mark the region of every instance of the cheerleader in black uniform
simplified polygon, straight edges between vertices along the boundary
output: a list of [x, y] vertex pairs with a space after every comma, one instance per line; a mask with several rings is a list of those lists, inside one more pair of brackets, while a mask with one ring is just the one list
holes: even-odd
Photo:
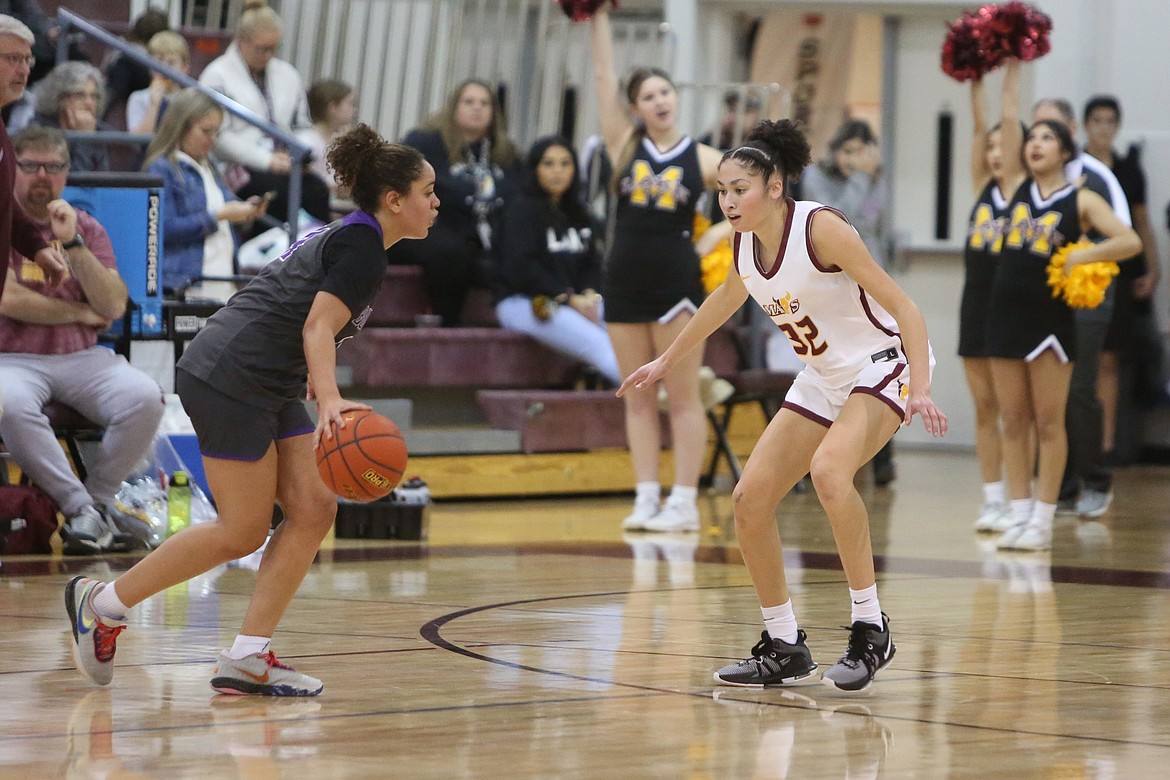
[[[1045, 119], [1032, 126], [1025, 141], [1025, 164], [1030, 174], [1012, 200], [1001, 256], [993, 283], [987, 321], [986, 346], [1003, 421], [1003, 459], [1015, 522], [997, 542], [1001, 549], [1043, 550], [1051, 547], [1052, 524], [1067, 454], [1067, 442], [1064, 423], [1075, 345], [1075, 324], [1072, 310], [1060, 298], [1053, 298], [1047, 282], [1047, 267], [1053, 252], [1091, 230], [1107, 237], [1104, 241], [1069, 253], [1066, 266], [1099, 261], [1119, 261], [1138, 253], [1142, 246], [1137, 234], [1118, 219], [1109, 204], [1097, 194], [1065, 179], [1064, 164], [1077, 154], [1067, 125]], [[1035, 493], [1032, 488], [1033, 460], [1031, 454], [1033, 430], [1038, 447]]]
[[[658, 69], [637, 69], [629, 78], [624, 106], [620, 101], [608, 12], [604, 6], [593, 16], [591, 38], [603, 140], [614, 164], [617, 204], [612, 244], [602, 288], [608, 330], [623, 378], [665, 350], [691, 318], [703, 298], [699, 259], [691, 238], [697, 201], [704, 187], [713, 187], [722, 153], [683, 134], [677, 127], [678, 95], [668, 74]], [[705, 413], [700, 399], [698, 375], [703, 350], [694, 350], [662, 379], [669, 398], [670, 428], [674, 451], [675, 481], [669, 499], [660, 507], [659, 465], [660, 437], [657, 400], [653, 392], [625, 395], [626, 429], [637, 482], [635, 509], [622, 523], [625, 530], [698, 531], [699, 521], [695, 499], [707, 437]]]
[[1002, 473], [1002, 457], [999, 409], [994, 392], [986, 346], [987, 317], [992, 285], [1001, 250], [1009, 203], [1024, 178], [1022, 154], [1023, 128], [1018, 119], [1020, 70], [1020, 60], [1012, 58], [1007, 61], [1000, 105], [1001, 121], [988, 131], [986, 99], [981, 79], [972, 80], [970, 93], [974, 127], [971, 163], [977, 198], [971, 213], [964, 252], [965, 282], [961, 300], [958, 355], [962, 358], [965, 375], [974, 404], [976, 429], [976, 447], [983, 483], [984, 502], [975, 525], [976, 531], [1003, 531], [1015, 523], [1007, 503]]

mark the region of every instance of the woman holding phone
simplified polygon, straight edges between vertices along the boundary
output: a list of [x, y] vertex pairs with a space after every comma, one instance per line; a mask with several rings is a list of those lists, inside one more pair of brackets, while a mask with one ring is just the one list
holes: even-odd
[[[145, 169], [162, 177], [166, 194], [163, 210], [164, 240], [163, 289], [185, 289], [196, 277], [227, 277], [236, 274], [235, 254], [238, 241], [232, 226], [250, 223], [264, 213], [277, 193], [272, 191], [242, 202], [230, 191], [220, 177], [210, 155], [224, 112], [212, 99], [192, 88], [186, 88], [171, 98], [156, 135], [147, 150]], [[232, 282], [208, 282], [200, 286], [199, 296], [225, 300], [235, 291]]]

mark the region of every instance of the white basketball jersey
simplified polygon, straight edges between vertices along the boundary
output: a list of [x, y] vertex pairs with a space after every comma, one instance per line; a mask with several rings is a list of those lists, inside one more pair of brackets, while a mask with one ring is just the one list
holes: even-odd
[[754, 233], [740, 233], [735, 236], [735, 267], [751, 296], [787, 336], [801, 361], [825, 376], [855, 374], [864, 364], [905, 359], [896, 321], [851, 278], [827, 258], [817, 258], [810, 232], [813, 215], [822, 210], [839, 212], [816, 202], [788, 200], [788, 217], [777, 261], [766, 275], [763, 270]]

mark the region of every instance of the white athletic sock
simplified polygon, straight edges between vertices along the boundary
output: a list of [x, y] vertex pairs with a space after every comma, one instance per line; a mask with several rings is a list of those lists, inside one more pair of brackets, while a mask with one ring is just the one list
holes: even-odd
[[877, 593], [877, 588], [876, 584], [860, 590], [849, 589], [851, 604], [851, 622], [865, 622], [879, 627], [883, 626], [881, 610]]
[[1031, 519], [1033, 511], [1033, 498], [1027, 498], [1025, 499], [1014, 499], [1010, 502], [1013, 515], [1018, 523], [1026, 523]]
[[983, 488], [984, 502], [988, 504], [997, 504], [1002, 505], [1006, 503], [1005, 485], [1003, 481], [988, 483], [984, 483]]
[[670, 500], [689, 505], [694, 505], [696, 502], [698, 489], [695, 487], [684, 486], [676, 484], [671, 487]]
[[636, 491], [636, 500], [652, 499], [656, 502], [661, 501], [661, 488], [660, 483], [652, 481], [646, 482], [638, 482], [635, 487]]
[[1030, 524], [1036, 527], [1050, 529], [1052, 525], [1057, 507], [1057, 505], [1035, 500], [1030, 519]]
[[769, 607], [760, 607], [766, 629], [771, 637], [792, 644], [796, 642], [798, 635], [798, 624], [793, 611], [791, 599], [782, 604]]
[[272, 638], [268, 637], [254, 636], [239, 634], [235, 639], [232, 647], [229, 651], [229, 657], [234, 660], [239, 660], [251, 655], [265, 653], [268, 649]]
[[121, 622], [125, 620], [128, 609], [116, 594], [115, 583], [105, 583], [94, 595], [90, 605], [98, 616]]

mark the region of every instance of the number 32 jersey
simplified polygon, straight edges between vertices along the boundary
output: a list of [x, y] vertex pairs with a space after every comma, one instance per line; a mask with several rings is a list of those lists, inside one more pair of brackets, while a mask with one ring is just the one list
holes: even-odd
[[818, 257], [812, 244], [811, 226], [814, 215], [824, 209], [848, 222], [839, 211], [812, 201], [789, 201], [787, 221], [776, 261], [766, 273], [760, 257], [761, 246], [753, 233], [736, 233], [734, 241], [735, 267], [750, 295], [788, 337], [799, 359], [825, 378], [840, 377], [844, 383], [866, 365], [877, 362], [906, 361], [895, 319], [850, 277], [830, 261]]

